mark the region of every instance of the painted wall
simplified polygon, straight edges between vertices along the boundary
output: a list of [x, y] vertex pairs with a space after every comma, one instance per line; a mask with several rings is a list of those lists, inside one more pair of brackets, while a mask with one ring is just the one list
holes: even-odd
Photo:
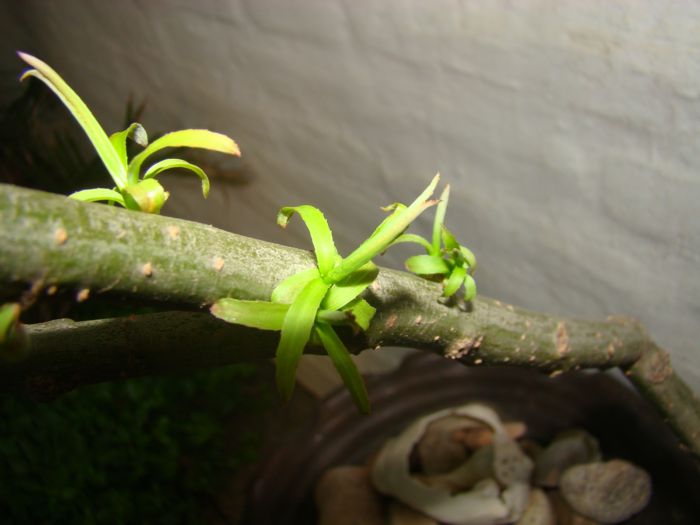
[[[272, 240], [308, 247], [305, 231], [299, 226], [282, 233], [273, 222], [278, 206], [311, 202], [325, 210], [341, 249], [348, 250], [372, 230], [381, 217], [378, 206], [414, 197], [438, 169], [454, 188], [447, 223], [477, 254], [480, 265], [476, 278], [481, 292], [528, 308], [596, 319], [619, 312], [640, 318], [660, 343], [671, 350], [678, 370], [700, 392], [700, 274], [700, 233], [696, 201], [700, 200], [700, 4], [690, 1], [593, 1], [389, 0], [380, 2], [340, 0], [77, 1], [43, 1], [4, 2], [0, 63], [2, 104], [18, 91], [13, 79], [21, 67], [11, 52], [18, 48], [34, 52], [54, 65], [95, 109], [110, 130], [119, 124], [127, 95], [148, 96], [147, 129], [207, 127], [231, 134], [243, 148], [244, 161], [222, 163], [230, 178], [216, 181], [209, 201], [201, 202], [194, 179], [169, 182], [173, 195], [166, 212]], [[386, 255], [384, 265], [400, 265], [406, 251]], [[428, 218], [417, 225], [425, 234], [429, 229]]]

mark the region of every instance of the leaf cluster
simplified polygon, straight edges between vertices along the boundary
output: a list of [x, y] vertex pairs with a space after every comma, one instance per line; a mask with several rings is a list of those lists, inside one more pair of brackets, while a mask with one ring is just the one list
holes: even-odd
[[438, 174], [410, 206], [396, 204], [390, 207], [391, 213], [364, 242], [345, 258], [340, 257], [333, 241], [332, 233], [324, 216], [317, 208], [307, 205], [281, 208], [277, 222], [284, 228], [293, 214], [298, 214], [304, 222], [310, 234], [318, 267], [295, 274], [279, 283], [272, 293], [270, 301], [249, 301], [223, 297], [210, 308], [213, 315], [230, 322], [264, 330], [274, 330], [282, 332], [276, 353], [276, 372], [277, 386], [283, 398], [290, 399], [293, 390], [297, 365], [305, 347], [310, 343], [324, 348], [360, 410], [366, 414], [369, 410], [369, 401], [364, 383], [348, 351], [336, 331], [337, 326], [347, 325], [357, 330], [366, 330], [375, 312], [375, 308], [359, 296], [376, 278], [378, 270], [371, 260], [386, 250], [426, 208], [438, 203], [430, 198], [439, 180]]
[[[207, 175], [200, 167], [182, 159], [168, 158], [155, 163], [141, 175], [142, 166], [149, 157], [166, 148], [189, 147], [206, 149], [239, 156], [240, 150], [234, 141], [225, 135], [201, 129], [187, 129], [167, 133], [149, 144], [147, 133], [141, 124], [134, 122], [125, 129], [108, 136], [87, 106], [70, 86], [47, 64], [37, 58], [19, 51], [19, 57], [32, 67], [21, 76], [21, 80], [30, 77], [37, 78], [47, 85], [70, 111], [87, 135], [115, 184], [115, 188], [97, 188], [79, 191], [69, 195], [74, 199], [86, 201], [105, 201], [118, 204], [129, 209], [158, 214], [169, 195], [155, 178], [166, 170], [177, 169], [189, 170], [201, 179], [203, 196], [207, 196], [210, 184]], [[129, 138], [144, 149], [129, 160], [127, 154], [127, 142]]]
[[425, 238], [414, 234], [403, 234], [393, 243], [415, 243], [426, 249], [426, 254], [409, 257], [405, 264], [408, 270], [427, 279], [442, 282], [444, 298], [454, 295], [464, 284], [464, 299], [468, 301], [473, 299], [477, 294], [476, 284], [472, 275], [476, 267], [476, 258], [470, 249], [458, 243], [454, 236], [444, 225], [446, 210], [449, 198], [450, 186], [447, 185], [440, 198], [433, 224], [432, 242], [428, 242]]

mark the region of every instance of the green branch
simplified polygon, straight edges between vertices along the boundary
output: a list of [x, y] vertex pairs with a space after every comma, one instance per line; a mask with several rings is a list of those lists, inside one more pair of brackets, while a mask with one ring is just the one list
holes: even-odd
[[[180, 305], [181, 309], [200, 310], [222, 297], [267, 301], [274, 287], [284, 278], [315, 265], [311, 253], [232, 234], [202, 224], [69, 200], [62, 197], [0, 184], [0, 281], [5, 289], [0, 300], [16, 300], [15, 291], [28, 287], [50, 291], [52, 286], [73, 289], [80, 298], [107, 293]], [[342, 340], [352, 351], [383, 346], [405, 346], [436, 352], [470, 365], [511, 364], [536, 367], [553, 374], [572, 369], [620, 367], [628, 371], [639, 388], [652, 400], [692, 451], [700, 455], [700, 402], [671, 369], [670, 365], [639, 325], [625, 318], [612, 318], [603, 322], [578, 321], [533, 313], [482, 297], [475, 299], [469, 312], [437, 302], [442, 292], [440, 286], [403, 272], [381, 269], [376, 280], [363, 295], [378, 311], [367, 331], [361, 334], [341, 333]], [[27, 327], [32, 344], [29, 358], [18, 363], [0, 365], [0, 380], [6, 390], [25, 389], [27, 384], [41, 384], [41, 377], [66, 378], [57, 392], [72, 385], [171, 370], [217, 365], [258, 356], [267, 358], [273, 354], [278, 340], [276, 334], [222, 323], [206, 314], [173, 313], [82, 323], [62, 321]]]

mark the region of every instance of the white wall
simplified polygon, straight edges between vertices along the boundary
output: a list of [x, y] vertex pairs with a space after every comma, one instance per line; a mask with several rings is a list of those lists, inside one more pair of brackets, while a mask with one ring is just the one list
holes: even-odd
[[[700, 197], [700, 4], [690, 1], [605, 1], [311, 0], [33, 1], [5, 2], [0, 86], [3, 103], [17, 91], [12, 77], [21, 67], [10, 51], [19, 47], [38, 54], [62, 72], [110, 128], [120, 122], [127, 94], [149, 95], [145, 127], [160, 130], [203, 126], [230, 133], [243, 148], [244, 163], [230, 166], [248, 180], [247, 184], [216, 183], [206, 204], [195, 196], [196, 181], [172, 182], [173, 197], [165, 211], [267, 239], [308, 246], [302, 227], [281, 233], [273, 223], [280, 205], [312, 203], [325, 210], [341, 248], [350, 249], [380, 221], [379, 205], [412, 198], [438, 169], [454, 188], [447, 222], [480, 259], [477, 280], [481, 292], [533, 309], [597, 319], [616, 312], [637, 316], [672, 354], [679, 371], [700, 392], [700, 278], [700, 233], [696, 202]], [[400, 265], [405, 252], [386, 256], [383, 265]], [[428, 233], [428, 218], [418, 227]]]

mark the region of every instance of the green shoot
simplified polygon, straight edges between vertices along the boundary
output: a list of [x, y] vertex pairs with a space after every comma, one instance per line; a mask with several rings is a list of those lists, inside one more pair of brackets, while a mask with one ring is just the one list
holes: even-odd
[[439, 205], [437, 206], [432, 233], [432, 243], [415, 234], [405, 234], [398, 237], [393, 243], [413, 243], [418, 244], [426, 250], [426, 255], [418, 255], [410, 257], [406, 260], [406, 267], [409, 271], [428, 279], [441, 281], [443, 285], [443, 297], [449, 297], [455, 294], [463, 284], [464, 288], [464, 299], [468, 301], [473, 299], [477, 294], [476, 285], [472, 275], [476, 267], [476, 259], [473, 253], [467, 248], [459, 244], [449, 230], [444, 226], [444, 222], [449, 196], [450, 187], [447, 185], [441, 196]]
[[367, 330], [376, 310], [360, 296], [375, 279], [379, 270], [371, 260], [386, 250], [424, 210], [438, 201], [429, 200], [439, 180], [437, 175], [425, 190], [410, 206], [396, 205], [392, 207], [393, 213], [385, 219], [366, 241], [344, 259], [339, 255], [334, 243], [332, 233], [322, 212], [313, 206], [306, 205], [282, 208], [278, 215], [278, 224], [284, 228], [293, 214], [299, 214], [310, 233], [318, 267], [300, 272], [280, 282], [272, 292], [271, 301], [246, 301], [233, 298], [221, 298], [210, 307], [212, 314], [226, 321], [259, 329], [280, 331], [281, 335], [276, 354], [277, 371], [276, 376], [278, 389], [285, 400], [289, 399], [293, 391], [297, 366], [306, 344], [320, 344], [326, 351], [360, 411], [364, 413], [369, 412], [370, 406], [365, 385], [347, 349], [335, 331], [335, 327], [346, 326], [356, 331]]
[[28, 339], [19, 318], [22, 309], [18, 303], [7, 303], [0, 306], [0, 357], [10, 361], [15, 361], [23, 357], [28, 352]]
[[[26, 53], [18, 52], [19, 57], [32, 67], [21, 76], [20, 81], [30, 76], [41, 80], [56, 94], [82, 127], [106, 168], [116, 186], [112, 189], [101, 188], [79, 191], [70, 195], [72, 199], [87, 201], [106, 201], [118, 204], [129, 209], [158, 214], [169, 195], [155, 178], [164, 171], [172, 169], [184, 169], [192, 172], [201, 179], [203, 196], [207, 196], [209, 189], [209, 179], [200, 167], [180, 159], [166, 159], [152, 165], [140, 179], [142, 165], [153, 154], [165, 148], [178, 147], [200, 148], [240, 156], [240, 150], [234, 141], [225, 135], [201, 129], [190, 129], [171, 132], [159, 138], [149, 145], [145, 129], [138, 123], [133, 123], [126, 129], [108, 136], [87, 106], [70, 86], [46, 63]], [[129, 138], [145, 149], [128, 161], [127, 142]]]

